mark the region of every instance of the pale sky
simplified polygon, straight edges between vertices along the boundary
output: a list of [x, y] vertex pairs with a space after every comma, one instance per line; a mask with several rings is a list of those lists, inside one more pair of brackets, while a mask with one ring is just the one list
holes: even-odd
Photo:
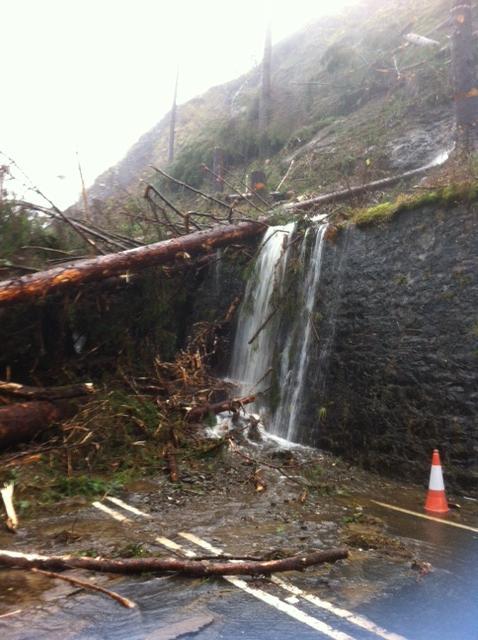
[[[261, 60], [267, 15], [271, 24], [273, 42], [279, 41], [322, 15], [336, 12], [354, 0], [296, 0], [282, 4], [279, 0], [221, 0], [49, 0], [0, 0], [2, 30], [0, 38], [2, 96], [0, 126], [0, 150], [12, 156], [38, 186], [62, 208], [77, 200], [80, 190], [76, 156], [78, 150], [87, 186], [101, 173], [121, 159], [136, 140], [159, 121], [170, 110], [177, 60], [180, 70], [178, 102], [184, 102], [212, 86], [231, 80], [247, 71]], [[22, 193], [16, 182], [17, 194], [33, 200], [33, 194]]]

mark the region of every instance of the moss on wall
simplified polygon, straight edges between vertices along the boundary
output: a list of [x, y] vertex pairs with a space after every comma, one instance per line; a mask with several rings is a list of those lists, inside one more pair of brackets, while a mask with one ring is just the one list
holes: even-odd
[[404, 211], [414, 210], [428, 206], [449, 206], [461, 203], [474, 202], [478, 199], [478, 183], [465, 183], [451, 184], [445, 187], [416, 194], [403, 194], [397, 197], [396, 201], [381, 203], [372, 207], [361, 209], [352, 213], [346, 224], [352, 223], [359, 227], [379, 224], [390, 221], [396, 215]]

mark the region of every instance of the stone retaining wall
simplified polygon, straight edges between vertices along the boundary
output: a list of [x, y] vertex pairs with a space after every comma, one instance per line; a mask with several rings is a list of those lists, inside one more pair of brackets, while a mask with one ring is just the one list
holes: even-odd
[[309, 373], [309, 393], [304, 406], [302, 431], [306, 441], [348, 457], [370, 468], [409, 478], [426, 480], [433, 447], [442, 451], [448, 483], [471, 493], [478, 489], [478, 207], [473, 205], [450, 209], [424, 208], [399, 214], [388, 224], [343, 230], [327, 246], [316, 316], [320, 341], [315, 365]]

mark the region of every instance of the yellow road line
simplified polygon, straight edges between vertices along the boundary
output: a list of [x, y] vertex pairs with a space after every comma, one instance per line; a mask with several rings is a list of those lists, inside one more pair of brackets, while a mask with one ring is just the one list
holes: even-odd
[[478, 529], [470, 526], [431, 516], [430, 516], [417, 512], [374, 500], [371, 500], [371, 502], [380, 506], [399, 512], [418, 517], [424, 519], [459, 528], [477, 533], [478, 533]]

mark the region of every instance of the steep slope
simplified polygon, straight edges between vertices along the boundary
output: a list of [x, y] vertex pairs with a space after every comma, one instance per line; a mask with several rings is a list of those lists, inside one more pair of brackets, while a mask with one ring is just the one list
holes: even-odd
[[[450, 9], [450, 0], [425, 0], [421, 1], [365, 0], [339, 16], [325, 18], [274, 46], [272, 63], [273, 109], [268, 131], [268, 154], [261, 158], [259, 152], [258, 117], [261, 73], [259, 68], [224, 85], [214, 88], [178, 108], [176, 158], [170, 169], [174, 175], [196, 186], [207, 181], [200, 164], [210, 163], [214, 146], [224, 148], [228, 169], [242, 178], [253, 168], [265, 168], [270, 184], [275, 187], [293, 159], [294, 163], [286, 185], [298, 194], [372, 179], [428, 162], [441, 150], [450, 146], [452, 137], [452, 108], [449, 66], [448, 27], [444, 24]], [[90, 191], [90, 197], [102, 200], [117, 196], [125, 189], [134, 194], [141, 193], [140, 178], [151, 178], [150, 165], [166, 166], [170, 118], [166, 116], [137, 142], [122, 161], [99, 177]], [[438, 40], [437, 46], [419, 47], [407, 43], [403, 36], [411, 31]]]

